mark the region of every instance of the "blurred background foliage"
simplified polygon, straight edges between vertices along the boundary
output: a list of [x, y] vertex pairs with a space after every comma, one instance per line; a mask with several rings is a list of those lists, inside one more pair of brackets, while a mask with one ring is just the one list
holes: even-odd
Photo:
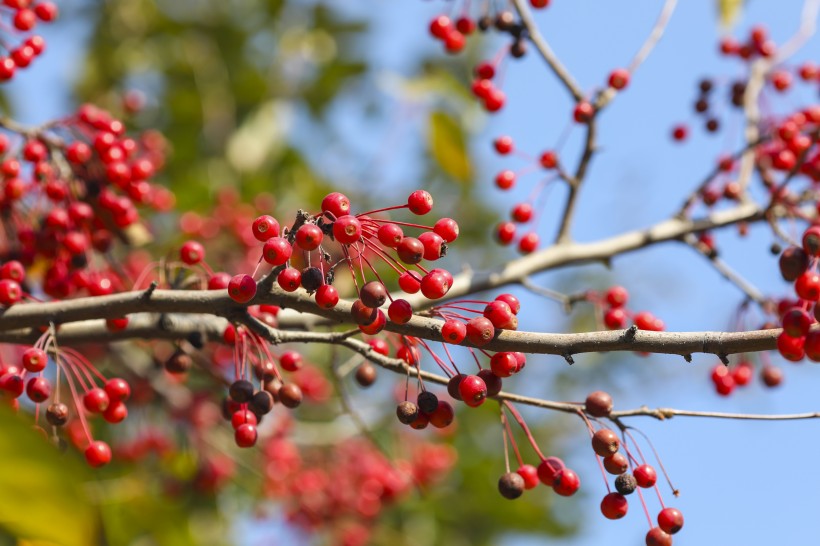
[[[420, 186], [435, 193], [437, 211], [446, 211], [460, 222], [461, 237], [448, 262], [454, 271], [464, 262], [478, 268], [499, 261], [499, 251], [487, 249], [488, 228], [499, 218], [477, 184], [480, 169], [471, 154], [470, 131], [480, 113], [468, 97], [469, 58], [415, 58], [411, 77], [371, 67], [366, 50], [367, 22], [349, 18], [339, 3], [274, 0], [134, 0], [127, 2], [92, 1], [65, 11], [64, 17], [83, 18], [93, 26], [74, 91], [77, 102], [93, 102], [125, 118], [134, 130], [157, 129], [169, 140], [171, 152], [161, 178], [176, 194], [178, 210], [211, 215], [220, 192], [231, 190], [263, 212], [276, 214], [285, 224], [297, 208], [316, 209], [324, 194], [339, 189], [350, 195], [359, 210], [393, 204]], [[192, 480], [202, 459], [202, 447], [188, 442], [183, 420], [167, 419], [167, 400], [157, 397], [158, 408], [141, 409], [129, 433], [156, 419], [172, 432], [182, 448], [132, 464], [120, 460], [99, 472], [84, 470], [73, 450], [61, 456], [34, 439], [15, 418], [2, 414], [3, 424], [20, 429], [18, 446], [0, 442], [5, 467], [16, 471], [0, 473], [1, 501], [8, 504], [24, 499], [31, 508], [14, 520], [0, 516], [1, 544], [15, 544], [14, 537], [37, 537], [17, 544], [122, 545], [253, 544], [288, 532], [276, 505], [262, 504], [257, 454], [235, 454], [227, 430], [215, 430], [209, 452], [232, 457], [239, 470], [235, 480], [215, 494], [181, 486]], [[495, 483], [504, 469], [497, 405], [489, 404], [477, 411], [459, 411], [456, 434], [439, 438], [428, 432], [417, 433], [454, 446], [459, 460], [443, 484], [417, 491], [378, 518], [372, 543], [395, 546], [496, 544], [504, 538], [518, 535], [559, 536], [576, 532], [581, 522], [572, 508], [578, 500], [562, 498], [560, 515], [552, 511], [553, 494], [540, 489], [513, 503], [500, 500]], [[358, 404], [367, 397], [367, 419], [378, 441], [393, 455], [404, 454], [396, 439], [392, 392], [398, 378], [382, 377], [368, 396], [352, 395]], [[559, 454], [564, 421], [547, 421], [537, 412], [529, 419], [544, 453]], [[178, 215], [159, 219], [158, 246], [168, 248], [179, 243]], [[337, 397], [318, 409], [303, 408], [307, 421], [331, 421], [341, 412]], [[541, 381], [567, 383], [568, 375], [544, 368], [529, 375], [530, 390]], [[383, 182], [384, 164], [415, 165], [387, 187]], [[381, 149], [357, 146], [357, 135], [381, 131]], [[286, 535], [310, 543], [335, 543], [333, 533]], [[412, 157], [396, 157], [397, 141], [421, 139]], [[579, 309], [572, 318], [576, 327], [587, 328], [593, 323], [591, 309]], [[618, 367], [588, 367], [602, 384]], [[129, 99], [146, 101], [136, 114], [123, 107]], [[144, 372], [154, 382], [167, 381], [147, 363]], [[197, 386], [219, 392], [220, 386], [206, 380]], [[519, 437], [528, 462], [538, 462]], [[545, 301], [542, 312], [554, 315], [555, 305]], [[327, 359], [318, 348], [313, 356], [318, 363]], [[270, 194], [274, 199], [258, 200], [259, 194]], [[353, 113], [338, 114], [355, 103]], [[0, 504], [0, 515], [12, 513]], [[599, 275], [590, 283], [604, 285]]]

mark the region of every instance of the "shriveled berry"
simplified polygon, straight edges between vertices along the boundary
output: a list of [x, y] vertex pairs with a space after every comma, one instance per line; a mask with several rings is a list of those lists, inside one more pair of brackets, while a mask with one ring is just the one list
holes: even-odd
[[438, 405], [438, 399], [436, 395], [431, 392], [427, 391], [423, 391], [418, 395], [417, 404], [419, 408], [423, 413], [430, 414], [435, 411]]
[[397, 407], [396, 411], [398, 419], [402, 424], [409, 425], [415, 421], [419, 413], [419, 409], [414, 403], [407, 401], [402, 401]]
[[618, 492], [623, 495], [628, 495], [634, 492], [638, 485], [636, 479], [633, 474], [629, 473], [623, 473], [616, 478], [615, 482], [615, 486]]
[[502, 496], [511, 500], [519, 498], [523, 493], [525, 486], [524, 480], [518, 473], [508, 472], [501, 476], [498, 482], [498, 489]]

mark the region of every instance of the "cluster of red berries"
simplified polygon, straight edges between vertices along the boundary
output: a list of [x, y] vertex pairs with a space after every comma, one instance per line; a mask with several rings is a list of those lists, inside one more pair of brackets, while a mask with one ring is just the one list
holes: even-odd
[[[27, 398], [36, 405], [38, 417], [41, 404], [48, 404], [44, 413], [47, 425], [51, 430], [51, 437], [57, 445], [63, 441], [57, 434], [58, 430], [73, 421], [79, 422], [82, 436], [71, 436], [75, 445], [84, 450], [86, 461], [93, 467], [105, 466], [111, 459], [111, 449], [105, 441], [94, 440], [88, 421], [92, 416], [99, 416], [108, 423], [116, 424], [125, 420], [128, 414], [125, 402], [131, 394], [130, 384], [122, 378], [106, 378], [78, 351], [68, 348], [57, 348], [53, 330], [48, 330], [35, 345], [24, 350], [19, 358], [19, 364], [0, 363], [0, 392], [16, 411], [19, 407], [19, 398], [25, 393]], [[68, 386], [70, 405], [64, 402], [60, 388], [54, 389], [52, 381], [46, 375], [46, 367], [53, 361], [58, 382], [62, 379]], [[39, 428], [47, 435], [46, 428]]]
[[[427, 269], [422, 265], [422, 261], [435, 261], [446, 255], [447, 245], [458, 237], [458, 224], [450, 218], [441, 218], [429, 226], [376, 217], [379, 213], [406, 208], [416, 215], [426, 215], [433, 209], [433, 197], [423, 189], [410, 194], [405, 204], [352, 215], [349, 198], [337, 191], [324, 197], [318, 214], [301, 213], [290, 230], [280, 230], [279, 221], [268, 215], [258, 217], [251, 226], [254, 237], [264, 243], [261, 260], [273, 266], [279, 288], [287, 292], [293, 292], [301, 287], [314, 297], [318, 306], [327, 309], [335, 307], [339, 300], [339, 294], [333, 284], [337, 266], [349, 271], [358, 290], [358, 298], [352, 307], [352, 316], [364, 333], [375, 334], [383, 329], [388, 317], [395, 323], [407, 323], [414, 312], [406, 299], [394, 298], [382, 281], [374, 263], [382, 262], [399, 275], [398, 282], [402, 291], [409, 294], [420, 292], [428, 299], [439, 299], [449, 291], [454, 279], [449, 272], [441, 268]], [[241, 304], [250, 301], [256, 294], [257, 285], [252, 275], [242, 274], [231, 278], [227, 285], [229, 296]], [[296, 251], [301, 251], [304, 268], [298, 269], [290, 263]], [[423, 231], [416, 237], [405, 235], [404, 228], [415, 228]], [[386, 315], [380, 308], [390, 300]]]
[[[646, 546], [668, 546], [672, 544], [671, 535], [676, 533], [683, 527], [683, 517], [681, 512], [674, 508], [665, 507], [656, 486], [657, 474], [653, 466], [638, 460], [627, 447], [626, 440], [629, 436], [625, 430], [623, 443], [614, 430], [604, 427], [594, 430], [589, 423], [592, 449], [598, 457], [599, 464], [607, 473], [617, 476], [614, 482], [616, 492], [612, 492], [607, 481], [607, 493], [602, 500], [600, 507], [602, 514], [609, 519], [620, 519], [626, 515], [629, 505], [627, 497], [639, 488], [645, 489], [656, 488], [662, 508], [657, 517], [657, 527], [652, 527], [646, 535]], [[584, 406], [585, 413], [594, 418], [607, 418], [613, 409], [613, 400], [607, 392], [597, 391], [587, 396]], [[639, 495], [640, 501], [646, 511], [646, 503], [643, 495]], [[638, 456], [642, 459], [639, 448]]]
[[596, 293], [590, 293], [586, 296], [595, 304], [602, 308], [604, 325], [611, 330], [626, 328], [630, 319], [639, 329], [649, 331], [663, 331], [665, 326], [663, 321], [647, 311], [632, 313], [626, 308], [629, 296], [628, 292], [623, 286], [612, 286], [602, 296]]
[[2, 189], [0, 193], [0, 208], [7, 212], [14, 236], [5, 238], [0, 247], [0, 256], [14, 275], [8, 280], [23, 283], [22, 266], [28, 267], [41, 258], [46, 267], [41, 283], [41, 291], [56, 299], [80, 294], [103, 295], [125, 289], [129, 279], [123, 278], [104, 259], [94, 260], [94, 253], [101, 255], [111, 248], [115, 239], [132, 240], [139, 233], [132, 228], [139, 220], [136, 204], [148, 204], [159, 210], [165, 210], [173, 204], [173, 195], [166, 189], [155, 186], [148, 181], [163, 163], [164, 141], [155, 133], [148, 133], [138, 141], [126, 136], [123, 123], [97, 107], [85, 105], [75, 115], [51, 124], [40, 130], [19, 135], [0, 133]]
[[806, 357], [815, 362], [820, 362], [820, 332], [810, 329], [817, 320], [817, 315], [820, 310], [820, 275], [817, 271], [818, 259], [820, 255], [820, 225], [811, 225], [803, 234], [802, 247], [789, 247], [781, 255], [779, 263], [781, 273], [784, 279], [794, 283], [794, 288], [798, 301], [783, 301], [779, 307], [783, 330], [777, 341], [778, 352], [786, 359], [792, 361], [799, 361]]
[[[728, 396], [734, 391], [735, 387], [744, 387], [750, 384], [755, 375], [754, 367], [752, 363], [745, 359], [740, 361], [731, 367], [722, 363], [715, 364], [711, 371], [710, 377], [717, 393], [723, 396]], [[783, 370], [767, 362], [762, 367], [759, 376], [763, 385], [770, 388], [779, 386], [783, 380]]]
[[451, 447], [424, 442], [415, 443], [396, 460], [389, 460], [370, 442], [359, 439], [344, 440], [331, 449], [302, 456], [298, 448], [286, 438], [275, 436], [265, 444], [265, 489], [269, 497], [284, 500], [287, 520], [307, 532], [328, 531], [337, 537], [338, 543], [353, 546], [363, 546], [369, 543], [372, 528], [383, 511], [402, 499], [412, 488], [414, 484], [422, 487], [435, 483], [450, 470], [458, 456]]
[[[10, 35], [10, 39], [20, 40], [21, 36], [33, 30], [39, 22], [50, 23], [58, 18], [58, 9], [55, 3], [48, 1], [32, 2], [32, 0], [3, 0], [2, 5], [11, 9], [2, 13], [9, 17], [10, 26], [4, 25], [5, 32]], [[44, 51], [46, 44], [45, 40], [39, 35], [31, 35], [18, 43], [17, 47], [12, 47], [4, 39], [3, 46], [6, 50], [6, 55], [0, 56], [0, 81], [7, 81], [13, 78], [18, 68], [27, 68], [34, 59]]]

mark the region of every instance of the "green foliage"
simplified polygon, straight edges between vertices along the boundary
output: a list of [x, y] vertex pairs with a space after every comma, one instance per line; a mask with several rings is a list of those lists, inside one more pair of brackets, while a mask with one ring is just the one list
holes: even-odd
[[22, 422], [4, 404], [0, 411], [0, 460], [4, 461], [0, 469], [0, 527], [12, 536], [33, 541], [37, 544], [59, 544], [63, 546], [88, 546], [95, 543], [99, 530], [95, 507], [90, 500], [87, 481], [91, 474], [75, 451], [61, 455], [44, 436]]

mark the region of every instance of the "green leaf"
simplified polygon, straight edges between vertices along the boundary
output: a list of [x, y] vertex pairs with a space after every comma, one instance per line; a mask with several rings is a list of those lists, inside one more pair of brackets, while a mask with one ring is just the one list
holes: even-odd
[[468, 184], [471, 178], [472, 172], [467, 150], [465, 134], [462, 128], [452, 116], [442, 111], [435, 111], [430, 114], [428, 140], [431, 153], [436, 162], [447, 175], [462, 184]]
[[4, 461], [0, 469], [0, 527], [22, 540], [27, 540], [37, 544], [51, 543], [63, 546], [86, 546], [97, 543], [96, 511], [89, 500], [84, 485], [91, 472], [73, 453], [60, 454], [43, 436], [12, 414], [5, 404], [0, 409], [0, 460]]
[[745, 0], [717, 0], [717, 8], [721, 25], [726, 28], [732, 27], [739, 17]]

